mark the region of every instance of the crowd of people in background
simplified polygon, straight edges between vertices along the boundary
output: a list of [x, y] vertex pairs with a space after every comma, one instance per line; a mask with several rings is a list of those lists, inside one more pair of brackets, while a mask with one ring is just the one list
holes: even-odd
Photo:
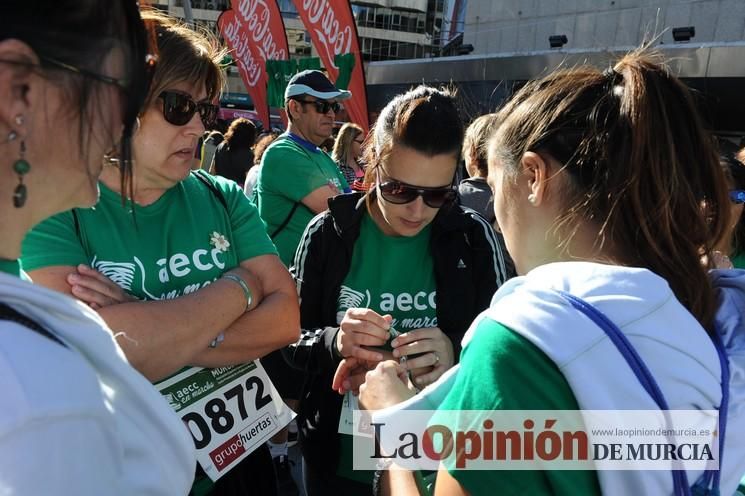
[[[352, 94], [313, 69], [292, 76], [284, 92], [287, 130], [263, 130], [249, 119], [237, 118], [218, 131], [219, 96], [225, 83], [221, 62], [226, 52], [213, 36], [134, 2], [14, 0], [0, 8], [0, 162], [7, 177], [0, 185], [0, 378], [8, 405], [0, 413], [0, 494], [298, 495], [288, 448], [300, 443], [303, 494], [439, 494], [607, 494], [734, 493], [745, 471], [745, 272], [745, 242], [745, 147], [707, 130], [688, 89], [646, 49], [628, 54], [604, 71], [589, 66], [560, 70], [528, 83], [493, 113], [463, 117], [455, 91], [420, 85], [394, 97], [371, 123], [345, 123], [337, 129], [336, 114]], [[352, 463], [353, 410], [396, 412], [436, 395], [436, 412], [520, 410], [719, 410], [720, 467], [717, 471], [463, 470], [448, 462], [429, 475], [416, 470], [356, 470]], [[268, 400], [298, 414], [216, 481], [195, 455], [197, 437], [158, 390], [164, 380], [205, 370], [216, 375], [247, 363], [269, 374]], [[213, 399], [212, 429], [227, 430]], [[248, 370], [235, 379], [242, 394]]]

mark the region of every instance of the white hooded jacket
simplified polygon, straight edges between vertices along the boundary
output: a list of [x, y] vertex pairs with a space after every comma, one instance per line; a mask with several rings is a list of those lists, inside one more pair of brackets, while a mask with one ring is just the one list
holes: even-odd
[[[648, 270], [583, 262], [565, 262], [540, 266], [523, 277], [512, 279], [496, 293], [492, 305], [484, 314], [525, 337], [552, 359], [567, 380], [582, 410], [656, 410], [658, 406], [641, 385], [620, 352], [600, 328], [563, 299], [555, 290], [561, 290], [583, 299], [603, 313], [620, 329], [643, 360], [673, 410], [717, 410], [721, 403], [720, 362], [712, 340], [691, 314], [678, 302], [666, 281]], [[740, 354], [732, 353], [730, 359], [730, 402], [720, 489], [723, 495], [733, 494], [745, 470], [745, 347], [741, 346]], [[597, 471], [601, 487], [605, 494], [672, 494], [672, 476], [666, 471]], [[729, 296], [720, 307], [716, 320], [729, 323], [730, 336], [738, 329], [740, 339], [745, 339], [745, 329], [742, 325], [745, 291], [738, 296], [730, 291]], [[733, 271], [729, 282], [745, 280], [745, 272]], [[702, 474], [688, 472], [688, 481], [692, 485]], [[723, 276], [714, 274], [715, 283]], [[731, 341], [727, 348], [734, 350]]]
[[[526, 338], [545, 353], [557, 366], [568, 382], [581, 410], [658, 410], [657, 405], [644, 389], [623, 357], [602, 329], [568, 303], [556, 290], [565, 291], [590, 303], [612, 321], [623, 333], [645, 363], [673, 410], [718, 410], [721, 402], [720, 362], [712, 340], [689, 312], [678, 302], [666, 281], [648, 270], [581, 262], [565, 262], [540, 266], [526, 275], [508, 280], [495, 294], [491, 306], [478, 317], [463, 338], [464, 348], [479, 328], [478, 324], [486, 318], [499, 322]], [[716, 316], [717, 328], [722, 335], [730, 363], [730, 393], [724, 455], [721, 471], [720, 491], [722, 495], [733, 495], [745, 470], [745, 271], [712, 271], [712, 280], [720, 292], [720, 306]], [[603, 494], [661, 495], [673, 493], [673, 480], [670, 471], [601, 471], [597, 472]], [[374, 422], [390, 425], [399, 421], [398, 410], [433, 410], [442, 402], [455, 383], [461, 365], [456, 365], [418, 395], [398, 405], [373, 413]], [[689, 484], [693, 485], [703, 473], [687, 472]]]
[[157, 495], [187, 494], [193, 480], [196, 460], [194, 446], [188, 431], [163, 398], [148, 381], [128, 364], [124, 355], [98, 314], [77, 300], [0, 272], [0, 300], [48, 330], [68, 346], [63, 346], [33, 330], [10, 321], [0, 320], [0, 387], [3, 393], [3, 406], [0, 410], [0, 495]]

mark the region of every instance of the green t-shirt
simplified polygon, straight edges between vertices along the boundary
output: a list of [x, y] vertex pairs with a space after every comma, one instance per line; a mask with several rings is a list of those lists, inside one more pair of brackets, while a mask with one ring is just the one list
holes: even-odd
[[25, 280], [30, 281], [28, 276], [23, 269], [20, 259], [11, 260], [5, 259], [0, 259], [0, 272], [15, 276]]
[[37, 225], [24, 239], [22, 259], [28, 271], [48, 266], [88, 264], [107, 276], [130, 294], [145, 300], [171, 299], [199, 290], [245, 260], [261, 255], [277, 254], [255, 209], [236, 183], [217, 177], [211, 178], [227, 202], [227, 210], [213, 191], [191, 174], [187, 179], [168, 190], [153, 204], [146, 206], [134, 205], [134, 218], [129, 203], [123, 206], [119, 195], [100, 182], [101, 198], [95, 207], [75, 210], [79, 228], [77, 234], [73, 212], [69, 211], [54, 216]]
[[329, 155], [308, 142], [298, 142], [284, 134], [268, 147], [263, 156], [256, 187], [256, 202], [261, 216], [267, 225], [267, 232], [271, 235], [285, 222], [295, 204], [299, 203], [289, 222], [273, 239], [283, 263], [289, 267], [293, 260], [297, 246], [305, 228], [315, 214], [300, 202], [309, 194], [326, 184], [341, 193], [349, 190], [349, 186], [333, 160]]
[[[569, 385], [553, 361], [527, 339], [491, 319], [485, 318], [478, 324], [472, 340], [463, 348], [460, 359], [460, 369], [454, 384], [438, 410], [579, 410], [578, 405]], [[601, 493], [596, 474], [592, 471], [472, 470], [457, 470], [453, 467], [447, 467], [450, 473], [472, 496], [489, 495], [496, 493], [509, 495], [548, 494], [596, 495]]]
[[[355, 244], [349, 272], [343, 282], [337, 304], [337, 323], [341, 322], [347, 308], [369, 308], [382, 315], [391, 314], [393, 318], [392, 326], [401, 333], [421, 328], [437, 326], [435, 298], [436, 290], [433, 262], [429, 247], [431, 232], [431, 224], [413, 237], [389, 236], [384, 234], [369, 215], [365, 214], [361, 223], [359, 237]], [[373, 471], [353, 471], [352, 446], [352, 436], [341, 434], [340, 455], [337, 475], [367, 483], [372, 483]]]

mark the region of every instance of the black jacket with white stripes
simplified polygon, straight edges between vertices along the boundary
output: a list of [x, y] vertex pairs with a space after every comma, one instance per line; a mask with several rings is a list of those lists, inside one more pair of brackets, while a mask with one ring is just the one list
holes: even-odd
[[[329, 201], [329, 210], [315, 217], [306, 228], [297, 250], [291, 272], [296, 282], [300, 300], [302, 333], [299, 341], [282, 350], [287, 362], [305, 373], [305, 383], [301, 397], [299, 424], [302, 450], [306, 462], [316, 470], [331, 475], [336, 473], [339, 447], [337, 432], [342, 401], [342, 396], [331, 389], [332, 378], [339, 362], [334, 341], [339, 328], [336, 320], [337, 302], [342, 284], [349, 270], [362, 219], [366, 211], [365, 197], [358, 193], [337, 196]], [[460, 341], [468, 327], [478, 314], [487, 308], [495, 291], [512, 273], [506, 250], [487, 221], [474, 211], [457, 205], [441, 209], [433, 220], [430, 244], [434, 267], [436, 287], [436, 310], [438, 327], [452, 340], [456, 361], [460, 353]]]

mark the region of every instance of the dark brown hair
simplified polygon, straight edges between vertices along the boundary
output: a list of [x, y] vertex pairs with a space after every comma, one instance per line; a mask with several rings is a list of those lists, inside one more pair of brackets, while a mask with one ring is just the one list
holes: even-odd
[[256, 126], [251, 120], [244, 118], [238, 118], [233, 120], [224, 136], [224, 141], [232, 148], [245, 148], [249, 149], [254, 146], [256, 138]]
[[725, 232], [729, 210], [726, 184], [715, 149], [686, 86], [670, 74], [657, 55], [639, 51], [626, 55], [612, 69], [602, 72], [590, 66], [558, 71], [521, 89], [499, 114], [501, 122], [491, 149], [509, 173], [514, 174], [524, 152], [531, 151], [549, 155], [560, 162], [569, 179], [569, 187], [563, 192], [566, 208], [555, 226], [567, 245], [580, 221], [588, 221], [598, 226], [596, 247], [599, 251], [608, 242], [619, 262], [627, 266], [644, 267], [666, 279], [676, 296], [706, 328], [710, 327], [717, 305], [716, 296], [700, 257], [709, 254]]
[[[81, 70], [98, 75], [105, 58], [115, 49], [122, 49], [125, 62], [125, 92], [127, 100], [124, 110], [121, 146], [117, 157], [120, 163], [122, 192], [128, 183], [131, 191], [131, 140], [137, 118], [148, 90], [148, 73], [146, 61], [154, 62], [155, 58], [147, 58], [148, 38], [141, 19], [138, 4], [135, 0], [123, 0], [115, 2], [100, 0], [58, 0], [53, 2], [37, 0], [3, 0], [0, 10], [0, 40], [15, 38], [28, 44], [39, 57], [43, 76], [67, 90], [69, 105], [75, 117], [79, 116], [80, 151], [87, 150], [93, 124], [92, 113], [107, 111], [96, 100], [101, 82], [75, 71]], [[30, 61], [15, 61], [21, 65]]]
[[[371, 184], [375, 183], [377, 170], [389, 155], [395, 145], [403, 145], [430, 157], [443, 154], [451, 154], [459, 161], [464, 132], [463, 123], [458, 111], [455, 96], [451, 91], [422, 85], [397, 96], [383, 108], [365, 144], [365, 161], [367, 165], [364, 182]], [[371, 188], [366, 200], [369, 209], [376, 189]]]
[[145, 23], [155, 34], [159, 59], [152, 78], [152, 82], [145, 106], [151, 105], [163, 91], [175, 84], [183, 82], [198, 84], [204, 83], [208, 100], [215, 100], [225, 84], [225, 77], [220, 63], [226, 54], [226, 50], [220, 46], [214, 35], [205, 29], [195, 30], [178, 20], [159, 11], [147, 9], [142, 12], [142, 17]]

